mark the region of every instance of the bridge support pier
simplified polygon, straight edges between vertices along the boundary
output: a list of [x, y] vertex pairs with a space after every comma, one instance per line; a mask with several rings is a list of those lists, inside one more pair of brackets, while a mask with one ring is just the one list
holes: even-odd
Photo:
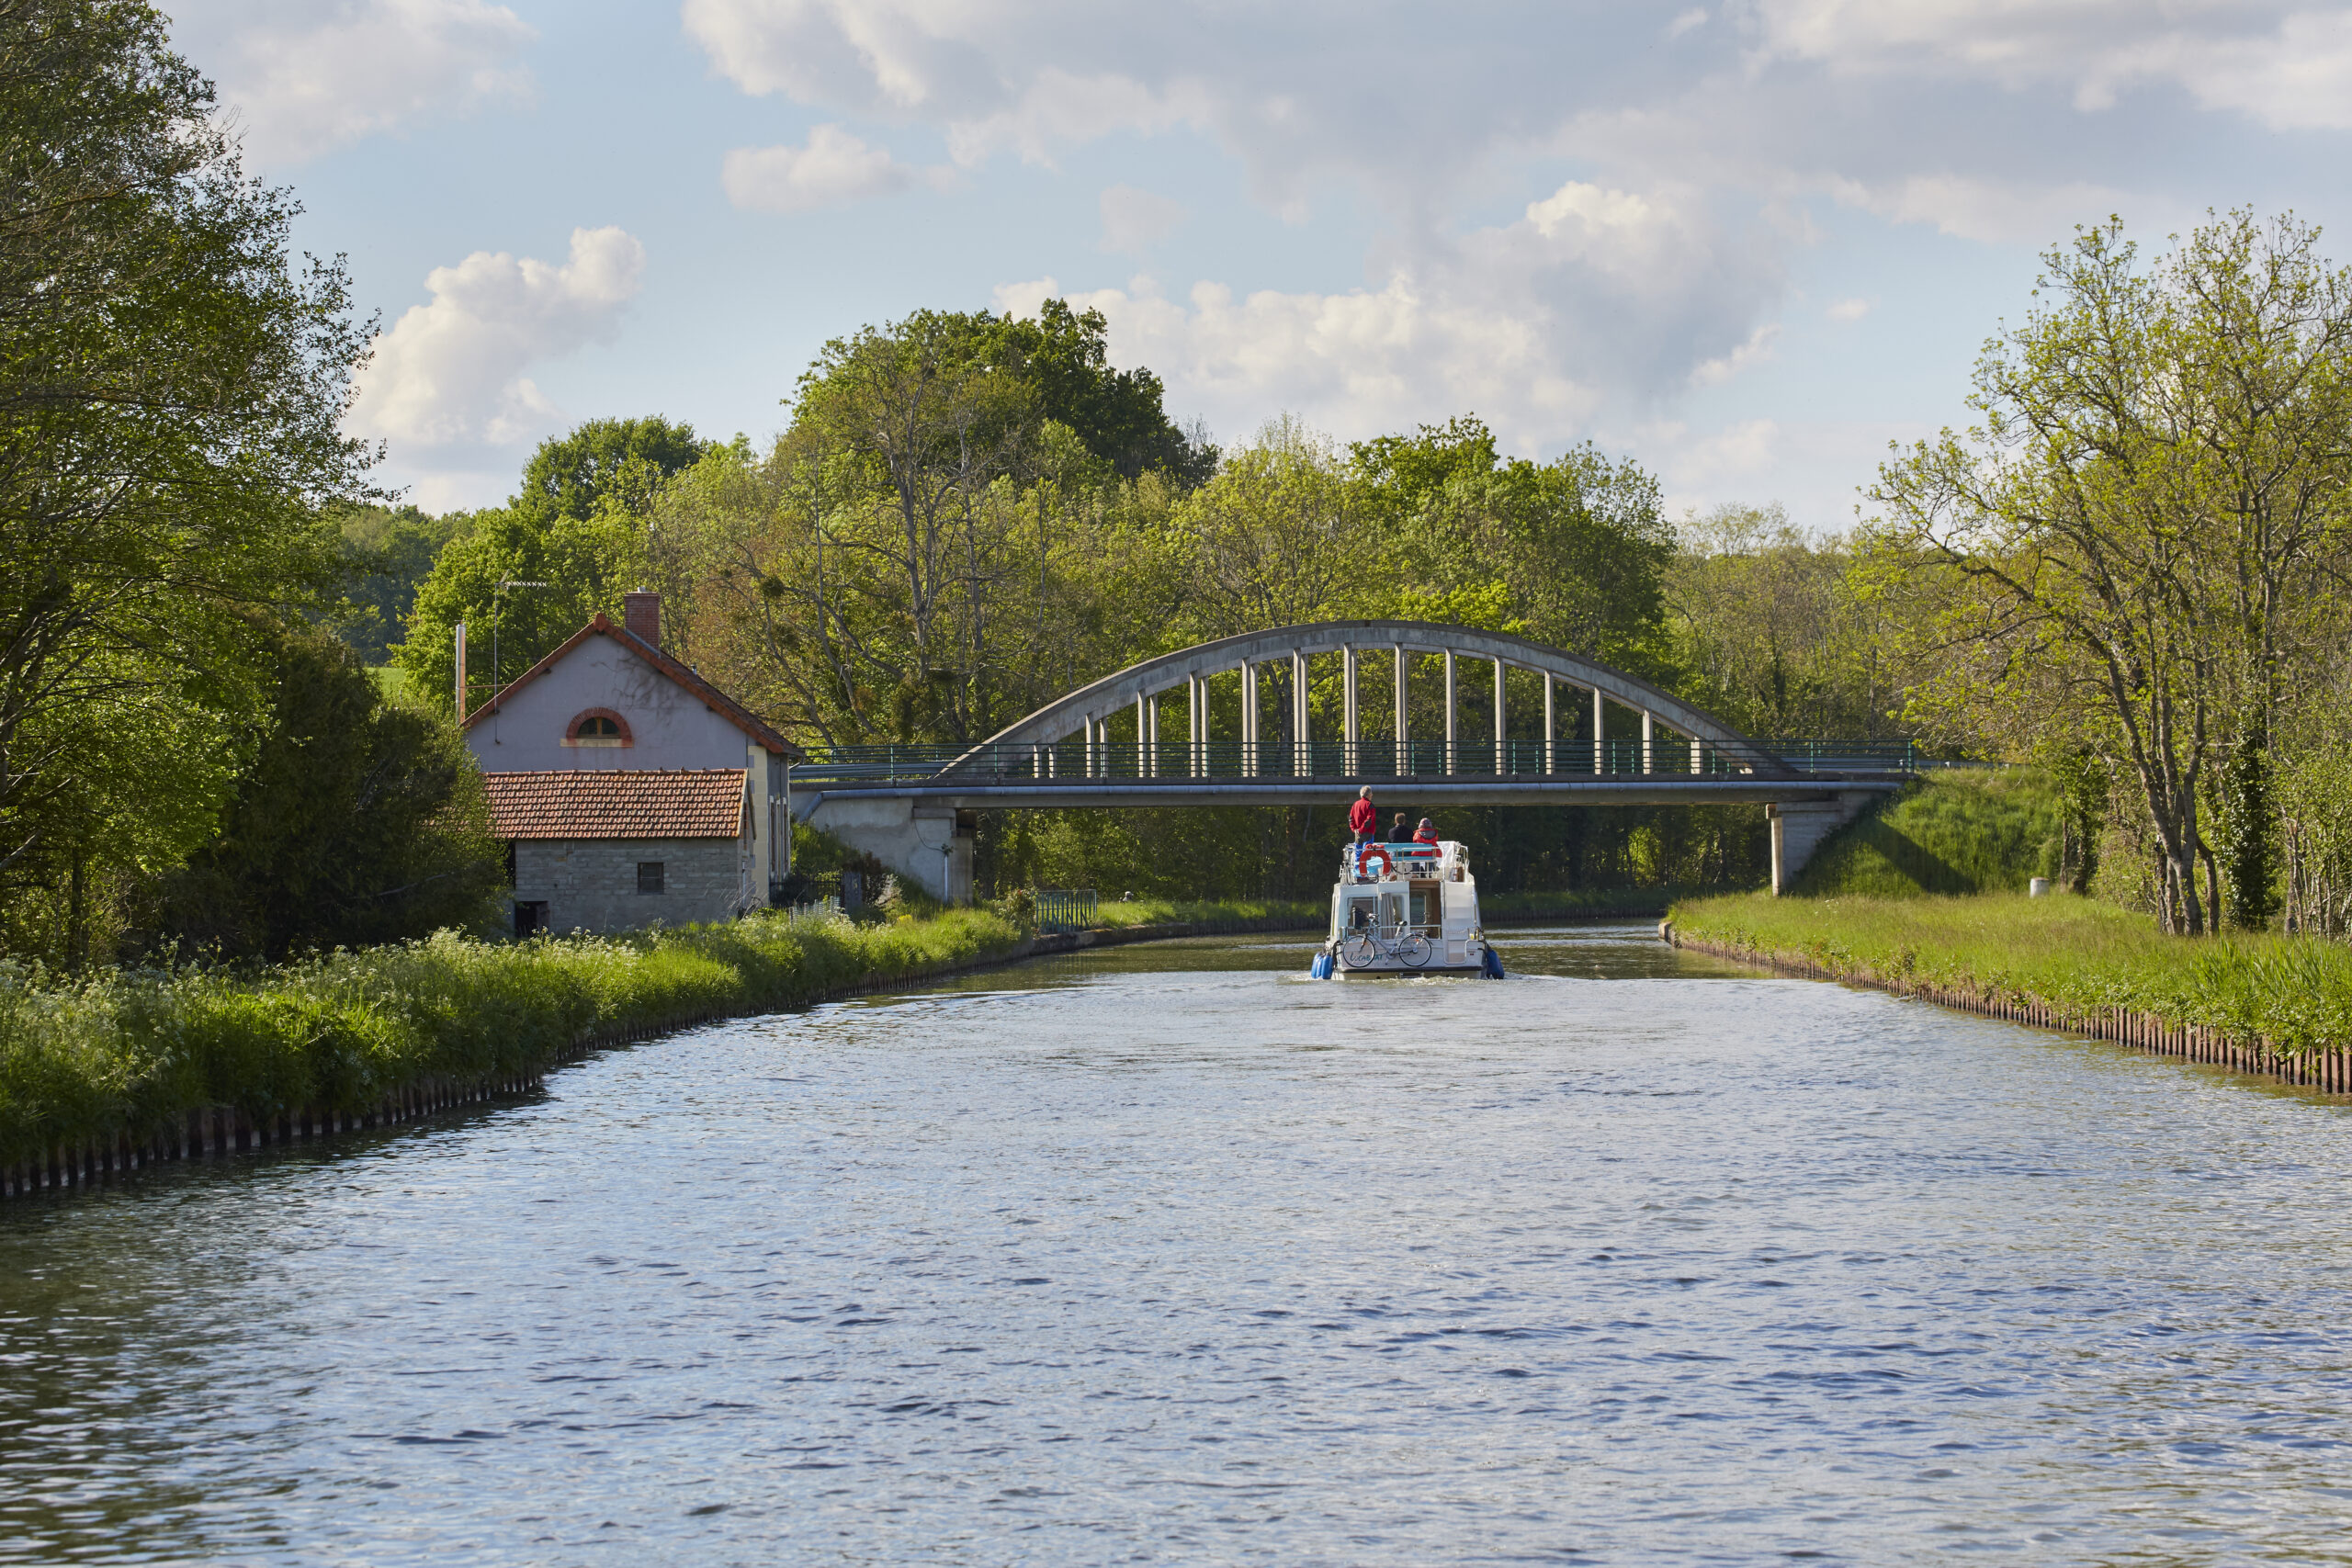
[[947, 903], [969, 904], [973, 886], [973, 838], [959, 827], [959, 815], [956, 807], [890, 797], [863, 796], [853, 791], [816, 791], [795, 800], [796, 817], [858, 851], [872, 853], [897, 875]]
[[1802, 869], [1830, 835], [1860, 816], [1876, 795], [1876, 791], [1844, 791], [1828, 799], [1767, 804], [1770, 829], [1771, 886], [1775, 897], [1788, 894]]

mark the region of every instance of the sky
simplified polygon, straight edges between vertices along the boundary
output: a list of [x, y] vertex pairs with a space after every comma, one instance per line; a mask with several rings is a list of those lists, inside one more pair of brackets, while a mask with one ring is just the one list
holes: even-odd
[[1232, 446], [1285, 412], [1343, 442], [1476, 412], [1510, 453], [1544, 459], [1587, 440], [1659, 476], [1669, 512], [1779, 502], [1807, 529], [1849, 527], [1887, 446], [1968, 423], [1967, 379], [1986, 339], [2029, 314], [2040, 254], [2113, 214], [2154, 250], [2213, 210], [2244, 206], [2328, 225], [2352, 219], [2352, 5], [2260, 0], [1747, 0], [1725, 5], [1102, 2], [1098, 0], [164, 0], [179, 49], [217, 83], [254, 171], [298, 196], [297, 247], [347, 257], [359, 308], [379, 321], [348, 428], [386, 449], [379, 478], [430, 512], [496, 503], [538, 442], [589, 417], [663, 413], [711, 436], [774, 437], [797, 378], [825, 341], [926, 308], [1026, 311], [1057, 294], [1107, 318], [1112, 360], [1161, 376], [1170, 414]]

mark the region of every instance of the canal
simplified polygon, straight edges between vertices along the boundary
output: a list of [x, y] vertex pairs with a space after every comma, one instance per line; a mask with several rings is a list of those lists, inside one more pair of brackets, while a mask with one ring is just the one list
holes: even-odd
[[1298, 938], [1164, 942], [1000, 970], [922, 992], [711, 1028], [602, 1055], [552, 1077], [544, 1097], [428, 1124], [0, 1207], [0, 1562], [395, 1563], [1755, 1562], [1765, 1559], [2188, 1563], [2352, 1562], [2350, 1117], [2321, 1097], [1825, 984], [1757, 977], [1621, 929], [1502, 933], [1512, 980], [1311, 983]]

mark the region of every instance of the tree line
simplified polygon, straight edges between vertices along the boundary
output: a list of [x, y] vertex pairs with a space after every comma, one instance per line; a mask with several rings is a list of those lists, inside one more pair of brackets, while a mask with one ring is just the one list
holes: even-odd
[[[132, 0], [0, 0], [0, 951], [66, 964], [146, 953], [270, 956], [482, 919], [504, 874], [460, 739], [450, 631], [470, 626], [469, 705], [639, 585], [660, 590], [672, 649], [804, 742], [973, 741], [1080, 683], [1188, 643], [1289, 622], [1393, 616], [1512, 631], [1647, 677], [1756, 736], [1912, 737], [1948, 753], [2042, 766], [2069, 801], [2063, 874], [2186, 932], [2276, 921], [2341, 932], [2352, 900], [2352, 681], [2343, 622], [2352, 284], [2295, 220], [2230, 213], [2147, 257], [2110, 221], [2052, 251], [2026, 324], [1988, 344], [1973, 382], [1978, 426], [1891, 454], [1847, 530], [1806, 528], [1769, 505], [1667, 518], [1652, 473], [1588, 445], [1542, 461], [1506, 455], [1476, 416], [1342, 442], [1282, 416], [1225, 448], [1171, 418], [1152, 372], [1111, 365], [1102, 319], [1048, 300], [1035, 318], [926, 310], [829, 342], [789, 389], [785, 432], [763, 447], [657, 417], [594, 420], [540, 446], [504, 504], [433, 517], [384, 492], [341, 423], [373, 325], [355, 319], [342, 264], [292, 254], [293, 196], [245, 175], [207, 81], [170, 50], [162, 17]], [[1009, 814], [982, 822], [982, 883], [1080, 882], [1143, 894], [1319, 895], [1334, 813], [1297, 810]], [[1741, 884], [1761, 876], [1764, 824], [1752, 809], [1484, 808], [1451, 814], [1497, 887]], [[1310, 692], [1328, 733], [1339, 697]]]

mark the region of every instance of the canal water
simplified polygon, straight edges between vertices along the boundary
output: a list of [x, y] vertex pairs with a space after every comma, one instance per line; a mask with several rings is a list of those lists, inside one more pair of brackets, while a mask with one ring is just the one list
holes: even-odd
[[540, 1099], [317, 1149], [141, 1176], [94, 1196], [0, 1207], [0, 1561], [399, 1564], [1759, 1562], [2352, 1562], [2352, 1352], [2346, 1336], [2352, 1118], [2324, 1098], [1838, 987], [1745, 975], [1626, 929], [1504, 932], [1511, 980], [1308, 983], [1298, 939], [1187, 941], [1008, 968], [923, 992], [692, 1032], [562, 1070]]

